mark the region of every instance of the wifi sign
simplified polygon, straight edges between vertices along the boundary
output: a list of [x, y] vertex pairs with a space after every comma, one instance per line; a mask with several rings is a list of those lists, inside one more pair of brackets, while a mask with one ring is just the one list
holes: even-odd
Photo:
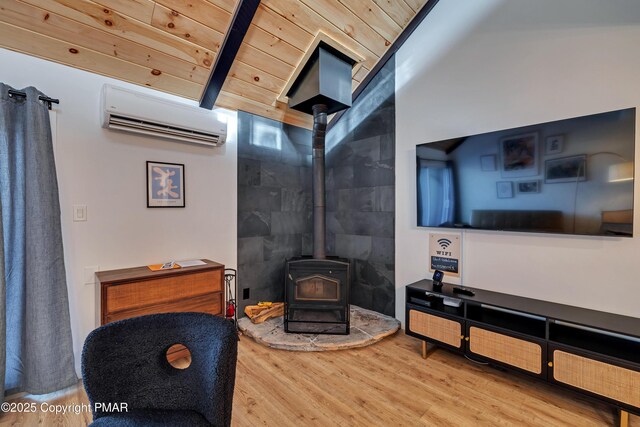
[[443, 238], [437, 241], [443, 250], [450, 246], [452, 242], [449, 239]]

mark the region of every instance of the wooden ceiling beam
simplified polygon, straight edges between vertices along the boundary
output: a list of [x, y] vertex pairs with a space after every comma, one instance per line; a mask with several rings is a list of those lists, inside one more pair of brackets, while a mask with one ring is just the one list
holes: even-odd
[[212, 109], [221, 90], [225, 80], [229, 72], [248, 29], [260, 3], [260, 0], [239, 0], [239, 1], [226, 34], [222, 45], [213, 67], [211, 75], [203, 93], [200, 103], [200, 107], [210, 109]]

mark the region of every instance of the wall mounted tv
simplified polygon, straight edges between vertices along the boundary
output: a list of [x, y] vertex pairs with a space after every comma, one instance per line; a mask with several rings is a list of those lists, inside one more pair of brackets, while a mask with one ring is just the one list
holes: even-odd
[[632, 108], [569, 119], [422, 144], [417, 146], [417, 226], [586, 235], [633, 236], [635, 132], [636, 108]]

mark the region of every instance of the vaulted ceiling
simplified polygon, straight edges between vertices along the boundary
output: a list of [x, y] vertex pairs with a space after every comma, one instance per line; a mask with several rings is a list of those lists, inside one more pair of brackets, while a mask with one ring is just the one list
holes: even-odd
[[[67, 65], [196, 100], [201, 98], [238, 1], [231, 0], [0, 0], [0, 46]], [[427, 0], [262, 0], [216, 102], [219, 107], [250, 112], [288, 123], [306, 127], [310, 126], [310, 117], [287, 108], [286, 104], [277, 100], [316, 37], [321, 32], [360, 58], [353, 70], [353, 89], [362, 81]]]

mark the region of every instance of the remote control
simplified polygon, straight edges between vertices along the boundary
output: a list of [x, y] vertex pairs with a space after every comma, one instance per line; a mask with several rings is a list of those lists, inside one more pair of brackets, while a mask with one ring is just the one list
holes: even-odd
[[473, 291], [466, 288], [458, 287], [454, 287], [453, 290], [454, 293], [459, 294], [470, 296], [474, 296], [475, 294]]

